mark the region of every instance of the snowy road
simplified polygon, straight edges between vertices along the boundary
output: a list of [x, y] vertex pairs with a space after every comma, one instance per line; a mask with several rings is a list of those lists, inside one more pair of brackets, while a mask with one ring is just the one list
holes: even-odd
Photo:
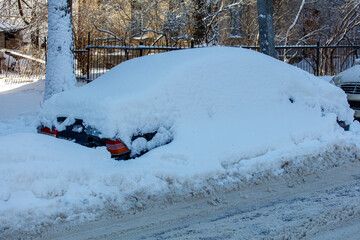
[[75, 226], [65, 224], [50, 228], [47, 232], [42, 234], [39, 239], [176, 239], [313, 239], [359, 239], [360, 233], [360, 162], [350, 163], [315, 174], [289, 179], [278, 179], [265, 184], [250, 186], [237, 191], [207, 198], [194, 200], [184, 203], [175, 203], [169, 206], [155, 207], [148, 206], [144, 211], [119, 217], [108, 217], [102, 220]]

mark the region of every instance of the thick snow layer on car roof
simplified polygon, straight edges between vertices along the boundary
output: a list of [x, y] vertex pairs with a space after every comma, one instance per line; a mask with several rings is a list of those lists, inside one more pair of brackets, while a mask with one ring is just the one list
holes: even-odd
[[350, 68], [340, 73], [333, 78], [333, 81], [337, 84], [349, 82], [360, 82], [360, 63], [357, 63], [357, 64]]
[[[165, 53], [140, 58], [122, 63], [95, 81], [83, 87], [56, 95], [44, 104], [43, 109], [42, 121], [49, 125], [53, 124], [57, 116], [68, 116], [82, 119], [88, 124], [96, 128], [107, 138], [118, 137], [135, 151], [136, 146], [131, 146], [131, 137], [139, 133], [145, 133], [162, 129], [167, 135], [171, 134], [174, 142], [165, 148], [170, 149], [181, 144], [191, 159], [198, 159], [198, 153], [206, 151], [212, 159], [235, 152], [247, 155], [275, 148], [284, 144], [295, 144], [308, 138], [312, 139], [321, 137], [324, 133], [332, 134], [337, 127], [336, 118], [351, 122], [353, 113], [348, 107], [345, 94], [340, 90], [299, 69], [253, 51], [239, 48], [216, 47]], [[249, 146], [249, 141], [254, 143]]]

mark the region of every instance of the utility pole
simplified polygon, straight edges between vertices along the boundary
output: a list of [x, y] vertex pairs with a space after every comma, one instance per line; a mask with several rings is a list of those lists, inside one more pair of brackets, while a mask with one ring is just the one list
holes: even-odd
[[260, 52], [261, 52], [270, 56], [275, 57], [276, 57], [274, 38], [273, 13], [273, 1], [271, 0], [257, 0], [258, 16], [259, 34]]

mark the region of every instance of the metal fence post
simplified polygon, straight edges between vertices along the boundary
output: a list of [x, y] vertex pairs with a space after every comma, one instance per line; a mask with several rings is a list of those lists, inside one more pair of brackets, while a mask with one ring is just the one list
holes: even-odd
[[316, 51], [316, 76], [319, 76], [320, 74], [320, 42], [317, 42]]
[[44, 37], [44, 41], [43, 45], [44, 43], [45, 53], [45, 63], [47, 63], [47, 39], [48, 38]]
[[[123, 57], [116, 58], [116, 65], [126, 60], [149, 54], [159, 53], [162, 52], [182, 49], [183, 46], [173, 47], [145, 46], [141, 40], [138, 46], [114, 46], [96, 45], [90, 41], [90, 33], [88, 36], [88, 44], [86, 49], [78, 50], [73, 50], [78, 53], [88, 54], [87, 59], [87, 80], [90, 81], [95, 79], [102, 74], [106, 72], [106, 70], [102, 70], [103, 66], [103, 58], [109, 58], [113, 63], [112, 53], [115, 51], [125, 51], [126, 56], [125, 60]], [[321, 46], [319, 41], [317, 44], [300, 46], [276, 46], [275, 49], [280, 50], [294, 50], [297, 54], [293, 56], [295, 60], [301, 59], [305, 61], [294, 61], [294, 65], [317, 76], [330, 73], [331, 75], [337, 73], [334, 69], [329, 69], [333, 72], [328, 73], [321, 67], [325, 67], [327, 63], [323, 58], [324, 50], [329, 49], [353, 49], [352, 51], [360, 50], [360, 45]], [[338, 71], [342, 71], [348, 68], [353, 64], [352, 59], [349, 59], [349, 55], [343, 56], [341, 51], [339, 56], [333, 57], [336, 61], [335, 65], [340, 67]], [[194, 40], [188, 39], [188, 48], [196, 48], [199, 46], [195, 46]], [[260, 46], [243, 46], [241, 47], [258, 50]], [[308, 52], [302, 51], [300, 50], [311, 49], [311, 55], [309, 56]], [[92, 51], [104, 53], [102, 54], [96, 54], [92, 56]], [[96, 69], [97, 73], [92, 72]], [[132, 53], [130, 56], [128, 52]]]
[[143, 41], [140, 41], [139, 45], [140, 49], [139, 48], [140, 54], [139, 52], [141, 58], [143, 55], [143, 49], [141, 48], [143, 45]]
[[86, 47], [87, 53], [87, 65], [86, 67], [87, 77], [86, 81], [89, 82], [90, 82], [90, 48], [88, 47], [90, 44], [90, 32], [88, 32], [88, 40], [87, 44], [88, 46]]
[[357, 53], [358, 49], [355, 49], [354, 54], [354, 58], [357, 59], [358, 58], [358, 54]]

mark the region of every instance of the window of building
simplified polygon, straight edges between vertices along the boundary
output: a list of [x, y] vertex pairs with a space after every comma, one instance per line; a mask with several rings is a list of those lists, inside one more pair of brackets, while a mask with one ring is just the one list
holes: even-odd
[[12, 33], [10, 33], [6, 32], [5, 35], [5, 40], [14, 39], [15, 37], [16, 36]]

